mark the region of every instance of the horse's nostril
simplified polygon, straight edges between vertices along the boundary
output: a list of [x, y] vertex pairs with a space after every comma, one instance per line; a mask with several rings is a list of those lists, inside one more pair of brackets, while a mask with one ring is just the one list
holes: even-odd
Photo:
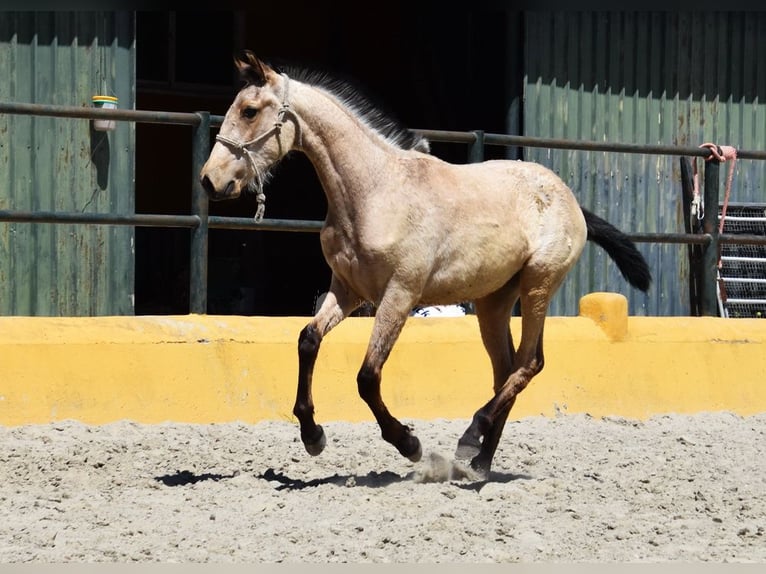
[[201, 178], [201, 184], [203, 188], [209, 196], [213, 196], [215, 193], [215, 188], [210, 180], [207, 175], [206, 175]]
[[214, 201], [220, 201], [232, 197], [236, 197], [236, 188], [234, 180], [229, 181], [225, 188], [221, 189], [217, 189], [207, 175], [200, 177], [200, 182], [207, 195], [209, 200]]

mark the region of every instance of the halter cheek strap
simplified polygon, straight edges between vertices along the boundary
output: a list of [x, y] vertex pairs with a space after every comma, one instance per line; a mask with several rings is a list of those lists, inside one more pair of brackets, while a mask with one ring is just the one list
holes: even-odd
[[[274, 135], [277, 137], [277, 142], [279, 146], [279, 154], [282, 155], [282, 144], [279, 136], [287, 114], [291, 114], [296, 121], [296, 126], [298, 117], [291, 107], [288, 101], [289, 83], [289, 77], [283, 73], [282, 75], [285, 80], [285, 87], [283, 97], [274, 126], [269, 130], [258, 136], [246, 142], [240, 142], [221, 135], [216, 135], [216, 140], [227, 145], [236, 151], [244, 154], [248, 161], [248, 164], [254, 178], [260, 179], [259, 173], [249, 148], [254, 145]], [[266, 196], [261, 185], [256, 196], [257, 206], [256, 213], [254, 218], [256, 222], [260, 222], [264, 217]]]

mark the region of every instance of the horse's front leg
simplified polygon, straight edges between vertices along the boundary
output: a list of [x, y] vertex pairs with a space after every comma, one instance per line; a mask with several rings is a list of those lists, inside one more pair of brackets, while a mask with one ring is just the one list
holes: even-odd
[[419, 439], [411, 433], [410, 428], [404, 425], [389, 412], [381, 397], [381, 375], [383, 366], [400, 334], [414, 303], [413, 299], [407, 292], [389, 289], [380, 304], [376, 313], [373, 329], [364, 360], [357, 377], [358, 389], [360, 395], [370, 408], [381, 430], [383, 439], [393, 445], [404, 456], [414, 462], [420, 460], [422, 451]]
[[314, 421], [314, 405], [312, 393], [312, 380], [316, 360], [323, 337], [361, 303], [360, 299], [352, 293], [333, 276], [330, 288], [320, 308], [312, 320], [304, 328], [299, 335], [298, 346], [299, 367], [297, 391], [293, 414], [299, 419], [301, 439], [308, 453], [315, 456], [321, 453], [326, 445], [326, 439], [323, 428]]

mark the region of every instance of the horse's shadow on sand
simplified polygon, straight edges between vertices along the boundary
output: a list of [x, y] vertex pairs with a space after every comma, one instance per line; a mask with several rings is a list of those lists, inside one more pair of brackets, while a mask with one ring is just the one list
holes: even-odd
[[[533, 477], [526, 475], [492, 471], [488, 479], [467, 482], [447, 479], [435, 480], [423, 480], [419, 473], [414, 471], [404, 475], [389, 471], [378, 472], [372, 471], [365, 475], [337, 474], [321, 478], [306, 480], [298, 478], [292, 478], [269, 467], [265, 472], [256, 475], [256, 478], [264, 480], [270, 483], [276, 483], [275, 490], [299, 491], [324, 485], [331, 485], [351, 487], [380, 488], [399, 483], [411, 482], [420, 483], [434, 482], [449, 483], [461, 489], [480, 491], [487, 483], [508, 483], [518, 480], [528, 480]], [[229, 474], [209, 473], [197, 474], [184, 470], [175, 473], [156, 477], [155, 480], [169, 487], [184, 486], [206, 481], [218, 481], [230, 479], [235, 477], [240, 473], [236, 472]]]
[[229, 474], [206, 473], [198, 474], [193, 473], [187, 470], [178, 471], [174, 474], [169, 474], [155, 477], [154, 480], [160, 482], [166, 486], [171, 487], [185, 486], [206, 481], [218, 481], [233, 478], [239, 474], [236, 472]]
[[405, 475], [401, 475], [390, 471], [378, 472], [373, 471], [363, 475], [345, 475], [335, 474], [331, 476], [309, 480], [296, 479], [277, 472], [272, 469], [269, 469], [257, 477], [270, 482], [277, 482], [276, 490], [300, 490], [325, 485], [332, 485], [354, 487], [379, 488], [406, 482], [424, 483], [429, 482], [449, 483], [460, 488], [479, 491], [486, 483], [507, 483], [517, 480], [529, 480], [531, 476], [509, 473], [491, 472], [489, 479], [470, 482], [462, 482], [448, 479], [438, 480], [422, 480], [418, 472], [413, 471]]

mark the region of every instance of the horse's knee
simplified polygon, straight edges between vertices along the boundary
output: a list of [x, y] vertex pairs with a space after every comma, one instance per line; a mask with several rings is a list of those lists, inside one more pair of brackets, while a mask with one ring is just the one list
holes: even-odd
[[380, 381], [380, 375], [379, 370], [365, 364], [360, 370], [357, 376], [357, 384], [359, 396], [366, 402], [369, 403], [379, 397]]
[[310, 324], [303, 328], [299, 335], [298, 342], [298, 351], [301, 356], [316, 356], [320, 347], [321, 339], [320, 335], [316, 328]]

